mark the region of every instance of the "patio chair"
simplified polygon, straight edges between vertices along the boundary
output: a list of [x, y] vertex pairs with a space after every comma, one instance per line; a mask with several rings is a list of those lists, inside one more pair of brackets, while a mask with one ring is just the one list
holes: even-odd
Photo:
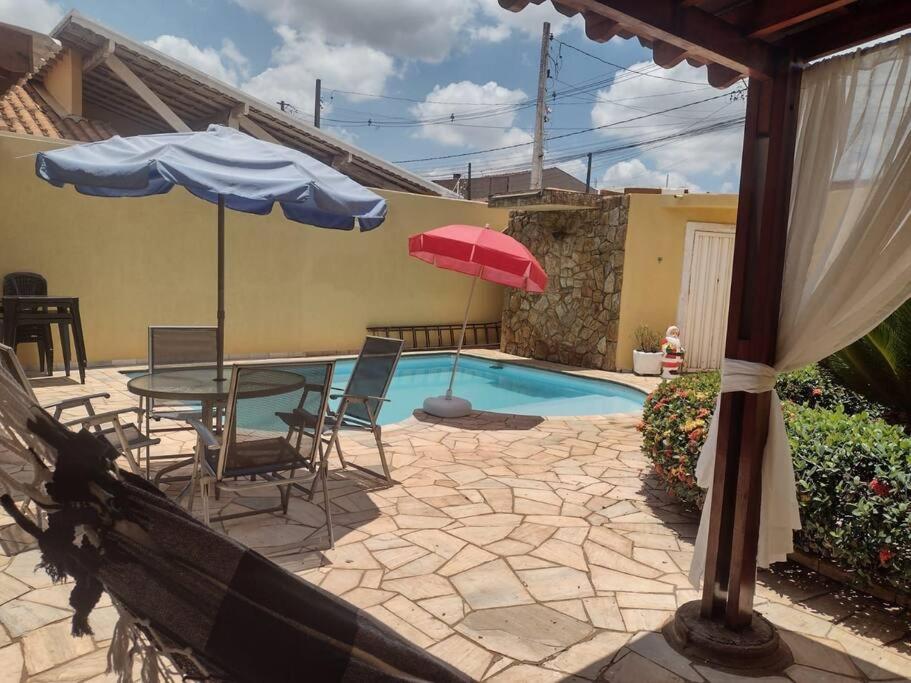
[[[137, 474], [141, 472], [136, 455], [142, 449], [158, 444], [161, 440], [151, 438], [141, 430], [137, 424], [121, 421], [122, 417], [130, 413], [139, 414], [139, 409], [134, 407], [96, 412], [93, 401], [100, 398], [109, 399], [111, 394], [101, 392], [62, 400], [41, 406], [45, 411], [53, 411], [54, 419], [60, 420], [63, 412], [68, 409], [81, 408], [86, 412], [86, 416], [64, 421], [63, 424], [69, 427], [83, 427], [92, 431], [99, 437], [105, 440], [126, 458], [132, 471]], [[0, 368], [7, 373], [22, 390], [29, 399], [37, 403], [34, 391], [14, 350], [10, 347], [0, 344]]]
[[[337, 410], [328, 412], [324, 421], [323, 432], [326, 443], [325, 454], [327, 458], [334, 446], [344, 469], [349, 465], [367, 474], [393, 483], [382, 443], [382, 432], [378, 420], [383, 404], [388, 401], [386, 395], [404, 346], [404, 341], [399, 339], [368, 336], [358, 357], [344, 393], [330, 395], [333, 400], [340, 400]], [[338, 436], [342, 430], [353, 430], [372, 433], [376, 442], [383, 471], [379, 473], [369, 468], [345, 461]], [[313, 415], [299, 414], [281, 417], [293, 429], [302, 429], [313, 422]]]
[[5, 372], [0, 372], [0, 446], [31, 467], [32, 481], [16, 479], [0, 468], [0, 487], [34, 500], [50, 518], [46, 532], [20, 511], [10, 495], [0, 495], [0, 506], [24, 529], [39, 541], [43, 565], [54, 578], [71, 578], [72, 632], [83, 637], [91, 633], [90, 614], [106, 592], [120, 616], [107, 656], [115, 680], [297, 681], [402, 681], [444, 683], [468, 683], [471, 679], [349, 602], [306, 581], [254, 551], [202, 524], [146, 481], [116, 468], [116, 451], [84, 432], [69, 432], [15, 387]]
[[[53, 370], [53, 340], [51, 332], [51, 325], [35, 325], [21, 326], [16, 330], [14, 348], [21, 343], [35, 343], [38, 349], [39, 365], [39, 372], [51, 374]], [[2, 290], [4, 295], [16, 295], [20, 296], [35, 295], [48, 295], [47, 280], [40, 274], [29, 272], [13, 272], [6, 274], [3, 278]]]
[[[219, 438], [208, 424], [194, 417], [188, 420], [200, 437], [193, 479], [198, 480], [205, 523], [270, 512], [287, 513], [292, 485], [312, 493], [316, 480], [322, 480], [326, 524], [331, 547], [333, 540], [329, 494], [326, 483], [327, 463], [319, 436], [322, 432], [330, 393], [334, 361], [301, 364], [279, 364], [235, 366], [231, 376], [224, 428]], [[209, 490], [235, 492], [272, 486], [279, 489], [280, 502], [273, 507], [212, 517], [209, 508]], [[284, 427], [278, 416], [304, 413], [316, 416], [312, 424], [296, 429]]]
[[[148, 367], [150, 373], [199, 366], [215, 366], [217, 359], [217, 326], [148, 326]], [[200, 404], [177, 400], [148, 398], [144, 401], [140, 398], [140, 407], [143, 411], [146, 433], [150, 435], [157, 432], [175, 431], [189, 429], [186, 419], [200, 413]], [[146, 448], [146, 478], [151, 477], [151, 460], [165, 460], [180, 457], [176, 454], [151, 455], [150, 450]], [[153, 422], [169, 421], [171, 426], [153, 427]]]
[[[215, 366], [217, 359], [217, 326], [148, 326], [148, 366], [151, 373], [197, 366]], [[167, 431], [187, 428], [184, 416], [188, 413], [199, 413], [199, 404], [181, 401], [149, 398], [144, 407], [147, 431]], [[172, 419], [181, 422], [179, 426], [151, 429], [150, 420]]]

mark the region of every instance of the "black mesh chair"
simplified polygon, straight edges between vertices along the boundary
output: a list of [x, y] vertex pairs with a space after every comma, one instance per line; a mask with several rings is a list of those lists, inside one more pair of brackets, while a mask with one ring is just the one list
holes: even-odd
[[[368, 336], [358, 357], [344, 393], [330, 395], [333, 400], [339, 400], [338, 408], [325, 416], [323, 430], [327, 457], [334, 447], [343, 467], [351, 466], [365, 473], [392, 483], [390, 471], [383, 447], [381, 427], [378, 421], [383, 404], [389, 400], [386, 396], [404, 346], [404, 341], [397, 339]], [[375, 439], [383, 471], [379, 473], [373, 470], [345, 460], [339, 440], [341, 430], [351, 430], [371, 432]], [[282, 416], [292, 429], [300, 429], [313, 422], [313, 415]]]
[[[42, 373], [52, 374], [54, 357], [53, 350], [53, 340], [50, 323], [46, 325], [35, 325], [19, 326], [16, 331], [14, 348], [23, 343], [34, 343], [38, 346], [39, 368]], [[39, 295], [44, 296], [48, 294], [47, 281], [42, 275], [30, 272], [12, 272], [4, 276], [2, 288], [4, 295], [25, 296]], [[37, 306], [35, 310], [41, 310]]]
[[[333, 542], [326, 459], [323, 455], [321, 435], [330, 392], [334, 361], [308, 363], [235, 366], [232, 372], [223, 430], [220, 439], [211, 427], [198, 418], [188, 420], [198, 433], [200, 442], [193, 479], [198, 479], [205, 523], [269, 512], [287, 512], [292, 485], [300, 487], [312, 494], [315, 481], [322, 481], [326, 523], [331, 546]], [[280, 494], [279, 504], [273, 507], [212, 517], [209, 510], [210, 489], [239, 492], [262, 487], [277, 487]], [[287, 427], [283, 419], [296, 414], [315, 415], [314, 422], [294, 429]]]

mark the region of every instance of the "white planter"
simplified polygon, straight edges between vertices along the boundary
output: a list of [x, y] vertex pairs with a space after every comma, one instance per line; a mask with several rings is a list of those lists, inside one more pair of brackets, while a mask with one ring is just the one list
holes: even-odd
[[660, 375], [661, 371], [661, 363], [663, 355], [661, 352], [645, 352], [633, 350], [633, 369], [635, 374], [654, 376]]

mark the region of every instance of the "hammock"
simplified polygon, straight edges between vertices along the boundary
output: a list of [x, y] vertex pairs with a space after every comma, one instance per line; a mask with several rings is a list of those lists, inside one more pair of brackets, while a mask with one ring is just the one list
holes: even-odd
[[[75, 582], [70, 598], [74, 611], [72, 624], [75, 637], [91, 633], [87, 617], [105, 590], [121, 613], [108, 654], [108, 663], [124, 683], [131, 680], [134, 654], [142, 660], [142, 681], [157, 681], [167, 666], [189, 679], [270, 682], [311, 680], [328, 681], [466, 681], [470, 679], [395, 633], [371, 616], [331, 594], [296, 577], [259, 554], [206, 527], [141, 478], [114, 466], [119, 453], [87, 431], [71, 432], [38, 407], [0, 369], [0, 446], [27, 460], [35, 470], [32, 482], [18, 482], [0, 468], [0, 482], [26, 499], [18, 507], [7, 493], [0, 500], [8, 513], [39, 542], [44, 568], [56, 582], [71, 577]], [[47, 515], [45, 526], [36, 522], [42, 515], [29, 513], [32, 503]]]

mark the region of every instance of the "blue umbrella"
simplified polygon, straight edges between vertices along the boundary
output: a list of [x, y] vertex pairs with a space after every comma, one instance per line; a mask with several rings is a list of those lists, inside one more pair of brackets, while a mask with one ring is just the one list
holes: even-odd
[[258, 214], [269, 214], [277, 201], [288, 219], [323, 228], [352, 230], [357, 224], [362, 232], [379, 227], [385, 219], [388, 206], [383, 198], [332, 168], [299, 151], [257, 139], [229, 127], [210, 125], [206, 132], [177, 133], [123, 137], [117, 136], [104, 141], [38, 153], [36, 163], [36, 175], [56, 186], [74, 185], [77, 191], [87, 195], [107, 197], [134, 197], [168, 193], [175, 185], [183, 186], [194, 195], [218, 205], [218, 346], [217, 379], [223, 379], [224, 345], [224, 208]]

